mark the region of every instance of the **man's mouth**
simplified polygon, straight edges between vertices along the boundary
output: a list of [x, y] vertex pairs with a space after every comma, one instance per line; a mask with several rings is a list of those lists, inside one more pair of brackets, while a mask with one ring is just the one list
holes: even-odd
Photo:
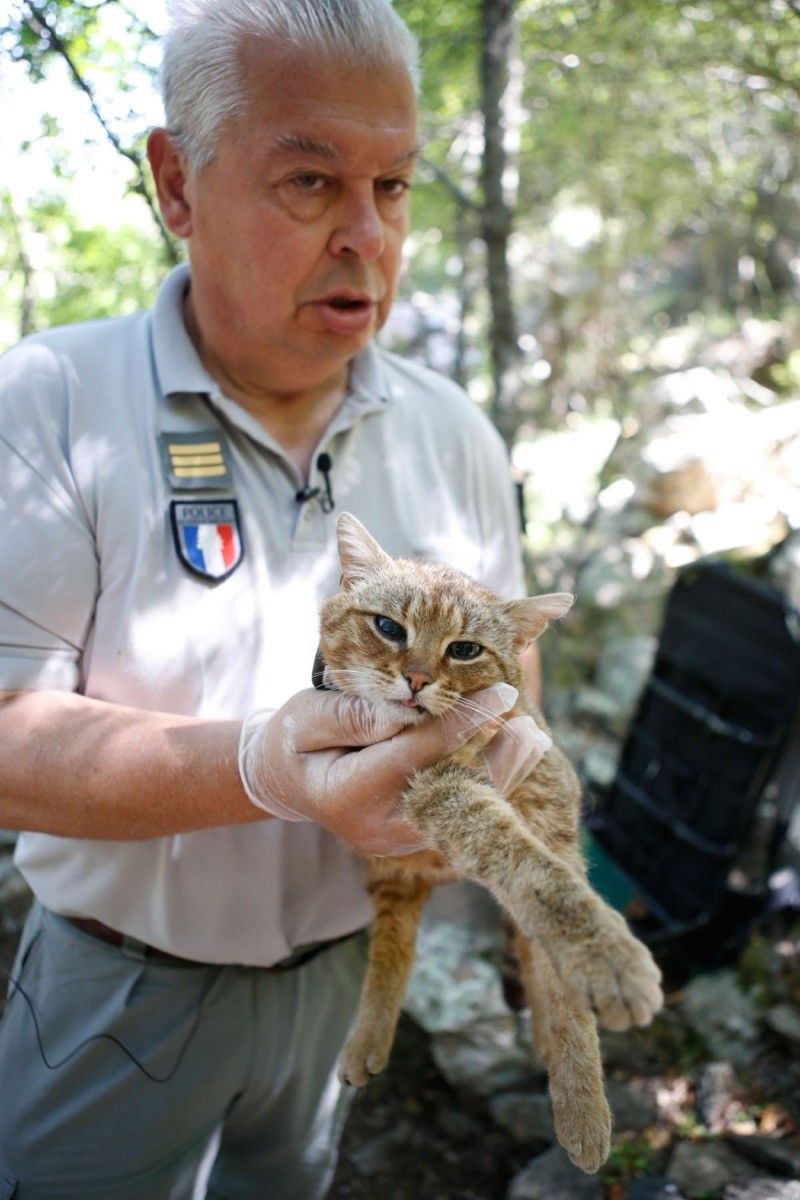
[[327, 332], [346, 336], [368, 331], [372, 326], [377, 306], [375, 301], [367, 294], [343, 291], [328, 294], [311, 303], [311, 307], [316, 312], [323, 327]]
[[335, 296], [326, 301], [331, 307], [343, 310], [351, 310], [363, 308], [370, 305], [371, 301], [364, 299], [352, 298], [344, 296]]

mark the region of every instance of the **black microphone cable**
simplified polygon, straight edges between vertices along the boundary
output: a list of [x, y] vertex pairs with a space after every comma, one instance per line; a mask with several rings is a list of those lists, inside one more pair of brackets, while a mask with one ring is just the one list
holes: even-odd
[[[208, 996], [219, 974], [220, 968], [213, 972], [202, 993], [189, 1030], [183, 1044], [179, 1049], [171, 1069], [164, 1075], [154, 1075], [122, 1041], [112, 1034], [102, 1033], [91, 1035], [78, 1043], [72, 1050], [59, 1060], [51, 1062], [47, 1056], [36, 1010], [33, 1000], [17, 979], [6, 969], [0, 966], [0, 973], [8, 979], [14, 990], [18, 992], [27, 1006], [33, 1023], [38, 1050], [44, 1066], [51, 1071], [56, 1071], [67, 1064], [94, 1041], [107, 1041], [117, 1046], [132, 1062], [137, 1069], [152, 1082], [158, 1084], [166, 1084], [175, 1076], [197, 1031]], [[6, 1007], [12, 999], [14, 992], [9, 991], [6, 1001]]]

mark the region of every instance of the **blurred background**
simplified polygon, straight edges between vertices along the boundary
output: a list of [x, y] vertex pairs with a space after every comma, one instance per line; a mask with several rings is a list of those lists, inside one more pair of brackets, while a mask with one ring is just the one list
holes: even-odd
[[[784, 605], [800, 605], [800, 0], [395, 0], [422, 46], [422, 156], [401, 294], [381, 340], [459, 380], [497, 425], [511, 452], [532, 589], [576, 591], [574, 613], [543, 641], [547, 713], [583, 779], [589, 811], [613, 785], [623, 747], [657, 656], [665, 603], [680, 573], [711, 560], [777, 592]], [[183, 252], [160, 225], [144, 158], [145, 133], [162, 118], [155, 77], [165, 16], [162, 0], [10, 0], [0, 12], [0, 349], [46, 326], [133, 311], [149, 304], [165, 271]], [[699, 1166], [685, 1157], [717, 1135], [748, 1136], [763, 1160], [742, 1177], [800, 1178], [800, 1147], [782, 1166], [762, 1156], [794, 1136], [800, 1078], [800, 928], [787, 917], [767, 934], [760, 931], [719, 991], [669, 1009], [654, 1044], [610, 1042], [627, 1085], [654, 1059], [642, 1091], [652, 1108], [621, 1133], [605, 1196], [659, 1197], [642, 1182], [669, 1173], [690, 1195], [727, 1196], [736, 1163]], [[478, 933], [459, 959], [460, 933], [438, 942], [434, 926], [404, 1056], [428, 1075], [437, 1120], [419, 1123], [419, 1094], [397, 1077], [363, 1111], [336, 1197], [401, 1196], [394, 1144], [368, 1123], [394, 1121], [393, 1097], [403, 1096], [407, 1138], [439, 1129], [443, 1142], [403, 1184], [416, 1199], [505, 1196], [505, 1182], [550, 1135], [530, 1140], [531, 1112], [496, 1097], [527, 1094], [508, 1064], [509, 1025], [491, 1050], [447, 1049], [446, 1037], [491, 1014], [497, 973], [487, 982], [480, 963], [494, 961], [497, 939]], [[697, 1023], [736, 994], [744, 1007], [729, 1019], [753, 1025], [737, 1052]], [[598, 882], [621, 908], [630, 901], [630, 882], [601, 861]], [[12, 936], [15, 878], [0, 867], [0, 908]], [[463, 990], [432, 1015], [430, 995], [445, 996], [454, 972], [478, 1007], [463, 1010]], [[522, 1174], [514, 1198], [561, 1195], [552, 1181], [539, 1185]], [[502, 1136], [488, 1169], [469, 1158], [477, 1142]], [[778, 865], [796, 864], [800, 842], [796, 816]], [[740, 1074], [764, 1060], [764, 1080], [744, 1091]], [[420, 1029], [446, 1047], [432, 1067]], [[735, 1193], [735, 1200], [785, 1195], [774, 1190]], [[470, 1166], [442, 1185], [450, 1161]], [[447, 967], [433, 985], [426, 974], [439, 961]], [[506, 1082], [486, 1091], [496, 1065]], [[471, 895], [454, 906], [481, 911]], [[450, 1112], [453, 1086], [463, 1118]], [[574, 1179], [563, 1195], [583, 1196]]]

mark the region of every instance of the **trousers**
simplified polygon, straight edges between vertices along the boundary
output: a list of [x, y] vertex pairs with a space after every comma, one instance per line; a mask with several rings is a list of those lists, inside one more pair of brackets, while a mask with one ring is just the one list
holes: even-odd
[[330, 1185], [350, 1094], [336, 1079], [336, 1059], [354, 1016], [366, 957], [366, 933], [333, 945], [295, 969], [278, 972], [237, 966], [185, 965], [133, 957], [73, 927], [69, 922], [35, 902], [22, 934], [0, 1033], [0, 1200], [292, 1200], [321, 1200]]

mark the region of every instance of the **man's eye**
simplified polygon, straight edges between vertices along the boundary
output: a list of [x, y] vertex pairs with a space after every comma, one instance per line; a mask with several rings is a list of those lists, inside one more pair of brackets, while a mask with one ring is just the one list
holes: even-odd
[[378, 181], [378, 187], [382, 195], [392, 198], [400, 198], [406, 194], [410, 187], [410, 181], [400, 178], [386, 179]]
[[391, 641], [401, 642], [405, 640], [405, 631], [402, 626], [390, 618], [382, 615], [379, 615], [374, 618], [374, 623], [379, 632]]
[[455, 641], [447, 646], [447, 655], [452, 658], [457, 660], [464, 661], [477, 658], [481, 653], [483, 648], [480, 644], [468, 641]]
[[315, 193], [320, 191], [324, 188], [326, 181], [325, 177], [318, 174], [308, 172], [293, 176], [290, 182], [301, 191], [308, 193]]

